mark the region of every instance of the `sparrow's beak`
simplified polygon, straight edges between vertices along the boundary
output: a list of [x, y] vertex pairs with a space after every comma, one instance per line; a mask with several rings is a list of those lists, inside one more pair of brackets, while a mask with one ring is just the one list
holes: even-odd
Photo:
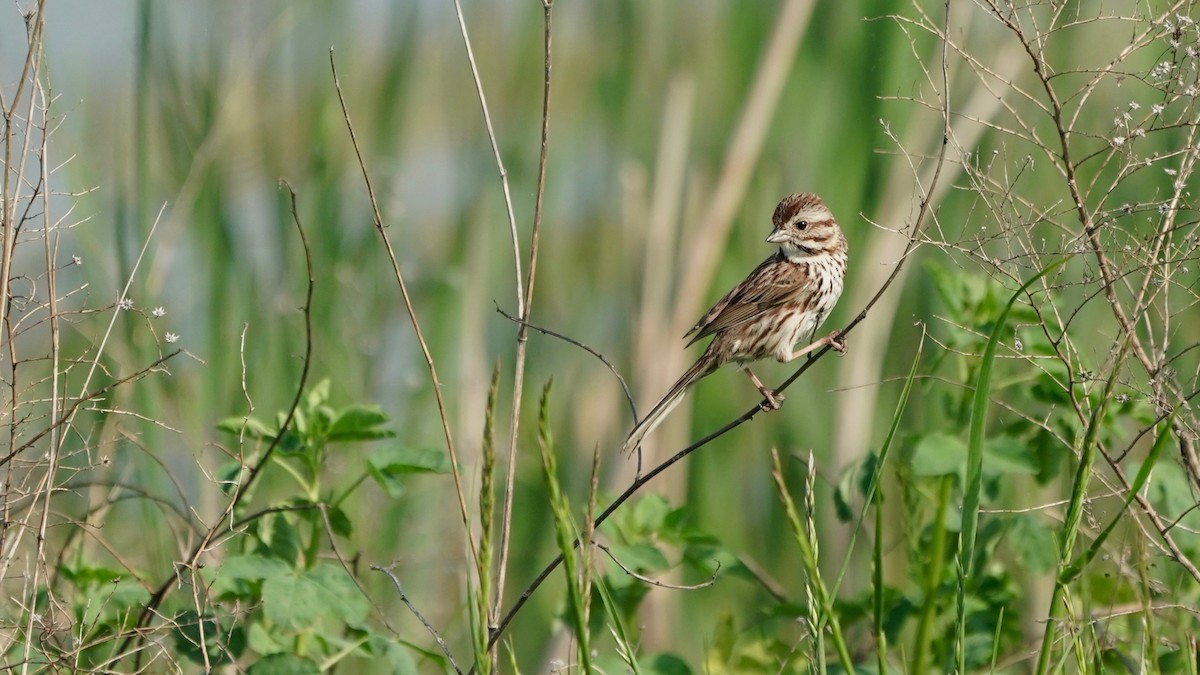
[[783, 230], [782, 228], [776, 228], [766, 239], [767, 243], [781, 244], [788, 240], [787, 234]]

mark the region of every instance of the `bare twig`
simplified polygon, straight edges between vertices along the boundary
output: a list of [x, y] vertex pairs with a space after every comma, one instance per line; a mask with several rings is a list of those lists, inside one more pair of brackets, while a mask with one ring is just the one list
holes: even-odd
[[291, 214], [304, 250], [307, 282], [303, 313], [305, 328], [305, 348], [300, 374], [292, 401], [278, 431], [244, 479], [238, 483], [222, 514], [205, 533], [186, 558], [157, 588], [151, 595], [131, 630], [118, 651], [124, 652], [149, 634], [143, 630], [153, 617], [175, 584], [179, 569], [193, 569], [201, 556], [207, 551], [218, 534], [231, 528], [233, 515], [270, 460], [275, 450], [285, 437], [293, 422], [306, 388], [312, 356], [313, 342], [311, 313], [315, 281], [312, 254], [298, 211], [296, 193], [286, 181], [280, 182], [289, 192]]
[[459, 458], [454, 443], [448, 414], [445, 404], [441, 384], [431, 352], [426, 341], [397, 258], [381, 214], [370, 177], [363, 158], [337, 74], [333, 48], [329, 52], [332, 77], [348, 132], [366, 188], [372, 209], [374, 224], [384, 246], [412, 326], [428, 370], [439, 414], [450, 463], [461, 518], [473, 558], [477, 561], [478, 556], [475, 544], [470, 535], [470, 521], [464, 486], [459, 470]]
[[509, 320], [526, 326], [531, 329], [543, 334], [557, 338], [582, 349], [595, 357], [603, 363], [617, 379], [621, 387], [635, 419], [637, 415], [636, 406], [631, 392], [625, 380], [613, 363], [602, 354], [589, 346], [575, 339], [547, 328], [522, 320], [507, 313], [496, 303], [496, 311]]
[[448, 646], [436, 629], [427, 620], [409, 599], [405, 593], [398, 578], [390, 569], [376, 564], [371, 564], [370, 569], [384, 573], [391, 579], [402, 601], [429, 632], [456, 672], [462, 675], [463, 671], [459, 666]]
[[[542, 219], [549, 141], [550, 101], [551, 89], [553, 0], [542, 0], [544, 21], [543, 44], [543, 92], [539, 164], [530, 246], [528, 276], [526, 281], [524, 300], [518, 304], [518, 316], [521, 320], [517, 330], [513, 390], [511, 408], [506, 478], [500, 530], [499, 557], [496, 575], [495, 596], [491, 611], [491, 625], [498, 619], [503, 601], [509, 554], [513, 501], [516, 483], [517, 446], [525, 371], [529, 321], [531, 312], [539, 247], [539, 237]], [[514, 237], [514, 253], [519, 256], [519, 243]], [[486, 109], [481, 86], [478, 90], [481, 104]], [[462, 30], [466, 41], [465, 23]], [[489, 135], [494, 138], [489, 124]], [[518, 294], [521, 287], [518, 281]]]
[[713, 560], [716, 564], [712, 577], [707, 581], [693, 585], [671, 584], [655, 580], [640, 574], [630, 569], [617, 558], [608, 546], [598, 543], [593, 544], [604, 551], [617, 566], [628, 575], [641, 582], [658, 587], [675, 590], [697, 590], [709, 587], [715, 584], [721, 566], [719, 560]]

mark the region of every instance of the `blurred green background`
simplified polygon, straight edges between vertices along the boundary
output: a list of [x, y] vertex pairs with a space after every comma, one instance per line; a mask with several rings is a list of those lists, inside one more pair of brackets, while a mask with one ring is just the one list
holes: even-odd
[[[77, 304], [106, 307], [132, 275], [131, 297], [139, 310], [166, 309], [161, 320], [119, 320], [107, 361], [115, 373], [133, 370], [163, 352], [162, 331], [176, 332], [191, 357], [173, 360], [170, 373], [120, 390], [112, 408], [138, 411], [156, 422], [98, 417], [92, 442], [124, 479], [212, 519], [225, 502], [211, 474], [230, 442], [213, 428], [219, 419], [248, 412], [267, 418], [291, 402], [303, 351], [303, 257], [279, 178], [294, 186], [316, 261], [314, 379], [331, 378], [334, 402], [378, 402], [406, 447], [439, 448], [443, 441], [427, 373], [376, 231], [329, 72], [330, 47], [384, 217], [442, 380], [468, 483], [476, 484], [486, 393], [493, 365], [500, 363], [502, 432], [506, 427], [517, 327], [494, 310], [515, 311], [513, 250], [499, 180], [451, 0], [168, 3], [164, 2], [52, 2], [47, 17], [47, 61], [61, 125], [54, 137], [58, 189], [95, 189], [77, 199], [62, 253], [85, 262], [63, 274], [68, 286], [88, 285]], [[782, 195], [806, 189], [825, 197], [852, 245], [848, 287], [828, 327], [844, 326], [894, 266], [918, 202], [914, 169], [925, 181], [941, 136], [940, 113], [908, 98], [932, 100], [941, 44], [887, 15], [929, 13], [940, 23], [940, 4], [899, 0], [792, 3], [728, 1], [650, 2], [557, 0], [555, 18], [550, 147], [533, 322], [571, 336], [608, 356], [628, 379], [643, 413], [689, 361], [679, 337], [713, 300], [767, 255], [771, 212]], [[824, 358], [789, 391], [784, 408], [723, 436], [649, 486], [786, 588], [799, 588], [800, 568], [769, 474], [769, 449], [818, 458], [818, 512], [826, 564], [836, 573], [850, 531], [833, 518], [830, 494], [842, 471], [882, 440], [927, 321], [946, 332], [923, 260], [950, 252], [922, 249], [850, 342], [850, 356]], [[615, 452], [631, 423], [618, 382], [600, 362], [575, 347], [535, 333], [530, 337], [507, 604], [555, 552], [533, 436], [537, 390], [553, 376], [552, 419], [567, 491], [582, 504], [593, 448], [602, 452], [605, 489], [620, 490], [633, 468]], [[367, 565], [392, 563], [417, 606], [466, 654], [466, 556], [449, 476], [416, 477], [398, 500], [369, 483], [344, 507], [357, 529], [353, 547], [366, 591], [397, 631], [420, 642], [417, 625]], [[524, 269], [536, 186], [542, 83], [542, 8], [537, 1], [464, 0], [465, 18], [512, 191]], [[767, 596], [759, 585], [725, 577], [701, 592], [654, 591], [641, 618], [647, 647], [699, 659], [723, 615], [753, 625]], [[754, 405], [758, 396], [737, 372], [711, 376], [647, 448], [660, 459]], [[181, 556], [175, 533], [151, 501], [117, 505], [103, 534], [156, 580]], [[551, 630], [561, 588], [554, 579], [519, 617], [510, 635], [522, 666], [537, 673], [560, 649]], [[999, 26], [965, 4], [953, 30], [999, 71], [1025, 76]], [[780, 47], [778, 97], [736, 137], [774, 35], [795, 29], [795, 47]], [[972, 201], [941, 191], [939, 236], [961, 240]], [[1, 31], [5, 74], [19, 62], [22, 26], [10, 6]], [[101, 324], [82, 320], [70, 332], [66, 351], [83, 354], [96, 342]], [[850, 560], [844, 593], [858, 593], [870, 579], [864, 552]], [[951, 75], [953, 96], [967, 108], [978, 92], [960, 63]], [[948, 423], [933, 398], [910, 403], [908, 419]], [[716, 215], [713, 196], [731, 181], [737, 185], [729, 218]], [[349, 456], [329, 462], [331, 485], [356, 462]], [[793, 368], [767, 363], [756, 369], [770, 384]], [[1105, 117], [1122, 95], [1105, 91], [1096, 106]], [[1033, 592], [1022, 601], [1043, 609], [1045, 597]], [[996, 111], [985, 104], [970, 113], [986, 119]], [[716, 219], [704, 242], [698, 225]], [[963, 182], [952, 166], [943, 183]], [[149, 237], [146, 258], [131, 271]]]

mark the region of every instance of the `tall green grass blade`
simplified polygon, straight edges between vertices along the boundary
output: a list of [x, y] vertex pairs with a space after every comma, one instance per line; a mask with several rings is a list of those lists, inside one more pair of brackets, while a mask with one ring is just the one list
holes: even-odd
[[923, 581], [924, 596], [915, 636], [911, 672], [922, 673], [926, 672], [925, 660], [929, 651], [929, 635], [934, 613], [938, 605], [937, 594], [941, 581], [945, 564], [947, 540], [946, 516], [954, 483], [954, 477], [948, 473], [940, 478], [935, 514], [932, 524], [931, 544], [927, 559], [929, 563]]
[[[874, 506], [874, 537], [872, 555], [873, 606], [877, 664], [878, 673], [886, 673], [887, 640], [884, 628], [884, 591], [883, 566], [884, 513], [879, 485], [896, 435], [908, 401], [923, 352], [924, 341], [921, 341], [895, 408], [891, 425], [880, 448], [879, 455], [864, 499], [864, 510], [870, 506]], [[859, 529], [857, 526], [846, 557], [848, 562]], [[859, 525], [864, 520], [860, 516]]]
[[959, 616], [957, 621], [956, 658], [959, 672], [966, 672], [965, 655], [965, 601], [966, 583], [973, 571], [976, 535], [978, 526], [982, 477], [983, 444], [986, 428], [991, 380], [997, 348], [1009, 314], [1016, 302], [1040, 279], [1065, 263], [1070, 257], [1065, 257], [1049, 265], [1029, 279], [1012, 295], [997, 318], [984, 350], [973, 397], [968, 440], [968, 450], [959, 551], [959, 570], [958, 593]]

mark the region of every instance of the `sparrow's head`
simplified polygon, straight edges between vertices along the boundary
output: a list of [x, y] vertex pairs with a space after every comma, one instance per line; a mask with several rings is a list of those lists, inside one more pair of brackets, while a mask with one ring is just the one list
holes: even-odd
[[796, 260], [821, 255], [846, 251], [846, 241], [833, 215], [818, 196], [812, 193], [797, 193], [784, 198], [776, 208], [773, 218], [774, 229], [765, 241], [780, 245], [783, 252], [789, 259]]

